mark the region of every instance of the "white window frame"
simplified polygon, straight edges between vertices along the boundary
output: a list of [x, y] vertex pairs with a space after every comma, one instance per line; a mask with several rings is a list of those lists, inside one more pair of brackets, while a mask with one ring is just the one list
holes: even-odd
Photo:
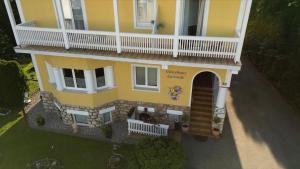
[[[113, 122], [112, 115], [112, 114], [115, 110], [116, 109], [114, 105], [113, 107], [110, 107], [105, 109], [99, 110], [99, 113], [102, 117], [104, 125], [105, 124], [109, 124]], [[106, 122], [104, 122], [104, 114], [107, 114], [105, 113], [109, 113], [110, 117], [110, 121]]]
[[[139, 0], [133, 0], [133, 3], [134, 7], [133, 5], [134, 15], [134, 25], [135, 29], [153, 29], [153, 24], [151, 23], [138, 23], [138, 16], [137, 18], [138, 12], [138, 3], [137, 1]], [[155, 10], [155, 6], [157, 5], [157, 1], [156, 0], [152, 0], [154, 1], [154, 7], [153, 12], [157, 12]]]
[[[132, 64], [132, 70], [133, 74], [132, 72], [133, 80], [133, 89], [136, 90], [141, 90], [152, 91], [156, 92], [154, 91], [159, 91], [160, 89], [160, 68], [159, 66], [155, 66], [143, 65], [134, 64], [133, 66]], [[148, 68], [156, 68], [157, 70], [157, 86], [149, 86], [148, 83]], [[136, 84], [136, 67], [144, 67], [145, 69], [145, 85], [140, 85]]]
[[[85, 73], [84, 76], [84, 77], [86, 88], [79, 88], [78, 89], [75, 75], [75, 71], [74, 71], [75, 69], [71, 68], [61, 68], [60, 70], [62, 79], [63, 81], [63, 87], [66, 89], [81, 91], [87, 91], [87, 84], [85, 76]], [[72, 71], [73, 80], [74, 84], [75, 87], [70, 87], [66, 86], [66, 84], [64, 76], [63, 69], [71, 69]], [[75, 70], [82, 70], [84, 72], [84, 69], [77, 69]]]
[[[84, 26], [84, 30], [88, 30], [88, 23], [86, 11], [85, 1], [84, 0], [80, 0], [82, 11]], [[68, 0], [70, 5], [70, 9], [69, 9], [71, 13], [72, 27], [72, 29], [75, 29], [75, 23], [74, 16], [72, 8], [72, 4], [70, 0]], [[60, 0], [61, 5], [63, 6], [62, 1]], [[63, 17], [64, 23], [65, 21], [65, 17], [64, 19]], [[62, 16], [64, 17], [64, 15]], [[63, 11], [62, 12], [63, 14]]]
[[[101, 90], [107, 88], [108, 88], [106, 77], [105, 67], [98, 67], [100, 68], [95, 68], [93, 71], [93, 75], [95, 80], [94, 81], [95, 84], [94, 84], [96, 88], [96, 90]], [[97, 80], [96, 73], [96, 69], [99, 69], [102, 68], [104, 72], [105, 85], [100, 87], [97, 86]]]
[[79, 126], [89, 126], [88, 122], [87, 124], [85, 123], [78, 123], [76, 120], [75, 114], [76, 115], [78, 115], [87, 116], [88, 118], [89, 114], [87, 111], [83, 111], [73, 110], [68, 109], [66, 110], [67, 114], [71, 114], [73, 119], [73, 122]]

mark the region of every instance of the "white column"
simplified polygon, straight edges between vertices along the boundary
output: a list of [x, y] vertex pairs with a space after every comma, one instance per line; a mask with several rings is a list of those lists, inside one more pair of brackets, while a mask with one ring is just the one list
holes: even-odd
[[234, 60], [235, 60], [236, 63], [240, 62], [241, 55], [244, 42], [244, 40], [247, 28], [249, 17], [251, 9], [252, 4], [252, 0], [247, 0], [246, 2], [246, 6], [244, 18], [242, 20], [242, 25], [240, 34], [239, 41], [237, 49], [237, 52]]
[[63, 84], [62, 79], [61, 72], [59, 68], [53, 67], [54, 77], [55, 77], [56, 87], [58, 91], [62, 91], [63, 89]]
[[18, 35], [16, 29], [16, 22], [13, 12], [11, 5], [10, 0], [4, 0], [5, 5], [8, 15], [10, 22], [13, 32], [15, 39], [17, 45], [20, 45], [20, 43]]
[[216, 104], [216, 108], [221, 109], [225, 108], [225, 104], [226, 98], [227, 89], [226, 87], [220, 86], [219, 88]]
[[39, 85], [40, 91], [44, 91], [44, 89], [41, 77], [38, 66], [36, 59], [36, 56], [33, 54], [31, 54], [32, 61], [36, 74]]
[[119, 21], [118, 6], [118, 0], [113, 0], [114, 15], [115, 29], [116, 37], [117, 53], [121, 53], [121, 41], [120, 34]]
[[94, 70], [84, 70], [85, 79], [87, 90], [89, 94], [96, 93], [96, 83], [94, 74]]
[[181, 5], [180, 7], [181, 3], [182, 5], [181, 0], [176, 0], [176, 11], [175, 26], [174, 36], [173, 49], [173, 57], [177, 57], [178, 56], [179, 40], [180, 23], [181, 9]]
[[18, 11], [21, 21], [21, 23], [24, 23], [25, 21], [24, 12], [23, 14], [22, 6], [20, 0], [17, 0], [15, 1], [17, 6]]
[[66, 30], [64, 20], [63, 10], [62, 7], [61, 0], [55, 0], [56, 4], [55, 2], [56, 5], [58, 16], [59, 21], [61, 29], [63, 34], [65, 46], [66, 49], [69, 49], [70, 47], [70, 46]]

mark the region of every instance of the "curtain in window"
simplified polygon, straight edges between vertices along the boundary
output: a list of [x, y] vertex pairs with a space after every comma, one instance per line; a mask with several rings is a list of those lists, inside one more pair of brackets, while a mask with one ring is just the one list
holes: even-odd
[[96, 78], [97, 87], [102, 87], [106, 85], [105, 78], [104, 68], [99, 68], [95, 70]]
[[145, 67], [136, 67], [136, 84], [139, 85], [146, 85], [145, 72], [146, 72]]
[[64, 78], [66, 87], [75, 87], [74, 81], [73, 78], [73, 74], [71, 69], [63, 69]]
[[154, 18], [153, 19], [154, 13], [154, 0], [137, 0], [137, 14], [138, 12], [137, 17], [138, 23], [151, 23], [151, 22]]
[[157, 86], [157, 68], [148, 68], [147, 72], [148, 74], [148, 85], [151, 86]]
[[77, 88], [86, 88], [85, 78], [84, 75], [84, 71], [82, 70], [75, 70], [77, 69], [74, 70], [76, 82], [77, 86]]

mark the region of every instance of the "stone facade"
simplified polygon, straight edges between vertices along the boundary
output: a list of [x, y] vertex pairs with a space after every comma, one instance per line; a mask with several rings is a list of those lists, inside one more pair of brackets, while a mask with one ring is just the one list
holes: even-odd
[[74, 122], [72, 115], [67, 113], [66, 110], [71, 110], [86, 111], [89, 115], [88, 119], [89, 127], [100, 127], [103, 123], [103, 115], [99, 114], [99, 110], [109, 108], [115, 106], [115, 111], [112, 112], [112, 121], [126, 121], [127, 117], [127, 114], [132, 107], [138, 107], [138, 106], [154, 108], [156, 112], [161, 114], [166, 115], [167, 109], [175, 110], [180, 111], [189, 115], [190, 113], [190, 109], [189, 107], [169, 105], [165, 104], [161, 104], [142, 102], [131, 101], [121, 100], [117, 100], [103, 105], [95, 108], [86, 107], [80, 106], [66, 105], [62, 105], [51, 93], [47, 92], [41, 92], [42, 99], [44, 108], [47, 113], [57, 113], [64, 123], [71, 126]]

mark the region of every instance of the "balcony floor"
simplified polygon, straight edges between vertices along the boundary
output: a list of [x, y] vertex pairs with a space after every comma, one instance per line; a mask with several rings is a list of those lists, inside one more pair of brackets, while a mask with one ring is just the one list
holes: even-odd
[[177, 66], [183, 65], [182, 66], [191, 64], [197, 67], [201, 67], [201, 65], [206, 65], [209, 69], [209, 67], [213, 68], [217, 68], [220, 66], [230, 69], [239, 70], [241, 66], [241, 63], [235, 63], [233, 59], [217, 58], [206, 57], [184, 56], [173, 57], [172, 55], [148, 54], [139, 53], [123, 52], [119, 54], [113, 51], [106, 51], [86, 49], [67, 49], [59, 47], [37, 46], [27, 45], [29, 46], [18, 46], [14, 48], [17, 53], [26, 53], [35, 54], [52, 55], [61, 56], [76, 57], [80, 56], [84, 58], [92, 58], [99, 57], [99, 60], [111, 60], [118, 61], [118, 60], [122, 61], [126, 60], [134, 62], [137, 60], [142, 61], [140, 60], [147, 61], [153, 61], [158, 63], [150, 63], [154, 64], [179, 65]]

